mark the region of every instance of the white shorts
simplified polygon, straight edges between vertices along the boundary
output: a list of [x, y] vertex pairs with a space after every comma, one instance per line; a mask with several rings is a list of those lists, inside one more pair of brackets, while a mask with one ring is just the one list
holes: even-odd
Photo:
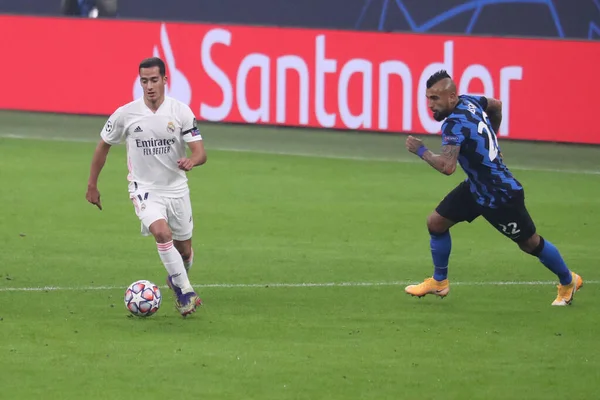
[[174, 198], [159, 196], [140, 188], [129, 196], [132, 201], [137, 215], [141, 222], [141, 231], [142, 235], [147, 236], [151, 235], [149, 228], [151, 224], [160, 219], [165, 219], [171, 229], [173, 239], [179, 241], [189, 240], [192, 236], [193, 228], [192, 208], [189, 194], [182, 197]]

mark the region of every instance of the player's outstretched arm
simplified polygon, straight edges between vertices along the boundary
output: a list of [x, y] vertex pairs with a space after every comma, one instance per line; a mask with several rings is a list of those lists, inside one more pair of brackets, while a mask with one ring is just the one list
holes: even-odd
[[457, 161], [460, 151], [460, 145], [446, 145], [442, 146], [440, 154], [436, 154], [426, 148], [421, 140], [412, 136], [408, 136], [406, 143], [406, 148], [412, 153], [417, 155], [438, 171], [446, 175], [450, 175], [454, 173], [456, 169]]
[[94, 152], [91, 164], [86, 196], [87, 201], [97, 206], [102, 211], [102, 207], [100, 199], [100, 194], [97, 187], [98, 179], [101, 171], [106, 161], [111, 145], [102, 140], [100, 140]]
[[498, 134], [502, 119], [502, 101], [492, 98], [487, 98], [487, 105], [486, 112], [490, 120], [493, 129], [496, 134], [497, 132]]

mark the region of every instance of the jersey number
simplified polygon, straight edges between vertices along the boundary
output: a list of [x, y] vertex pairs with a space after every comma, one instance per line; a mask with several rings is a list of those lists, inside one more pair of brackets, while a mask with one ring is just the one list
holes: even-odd
[[501, 224], [497, 224], [502, 228], [503, 233], [510, 235], [515, 235], [519, 233], [520, 233], [520, 229], [518, 227], [516, 222], [510, 222], [506, 225]]
[[[496, 136], [490, 130], [485, 122], [481, 121], [478, 125], [478, 133], [481, 134], [486, 133], [488, 137], [489, 157], [490, 161], [495, 160], [498, 154], [498, 145]], [[486, 120], [488, 118], [487, 114], [483, 111], [483, 116]]]

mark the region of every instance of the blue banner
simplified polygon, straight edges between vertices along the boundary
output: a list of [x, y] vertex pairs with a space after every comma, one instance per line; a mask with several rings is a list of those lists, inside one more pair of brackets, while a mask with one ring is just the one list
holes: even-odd
[[[353, 30], [423, 32], [482, 35], [569, 38], [592, 40], [600, 40], [600, 0], [296, 0], [121, 0], [119, 4], [118, 17], [126, 19], [140, 19], [170, 21], [189, 21], [254, 25], [301, 27]], [[13, 14], [60, 15], [60, 0], [0, 0], [0, 12]]]

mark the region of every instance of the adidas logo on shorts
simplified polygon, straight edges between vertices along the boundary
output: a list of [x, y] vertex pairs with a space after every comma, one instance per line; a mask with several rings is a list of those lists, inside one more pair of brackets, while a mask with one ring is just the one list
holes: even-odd
[[134, 131], [136, 133], [143, 132], [142, 128], [139, 126], [137, 126]]

